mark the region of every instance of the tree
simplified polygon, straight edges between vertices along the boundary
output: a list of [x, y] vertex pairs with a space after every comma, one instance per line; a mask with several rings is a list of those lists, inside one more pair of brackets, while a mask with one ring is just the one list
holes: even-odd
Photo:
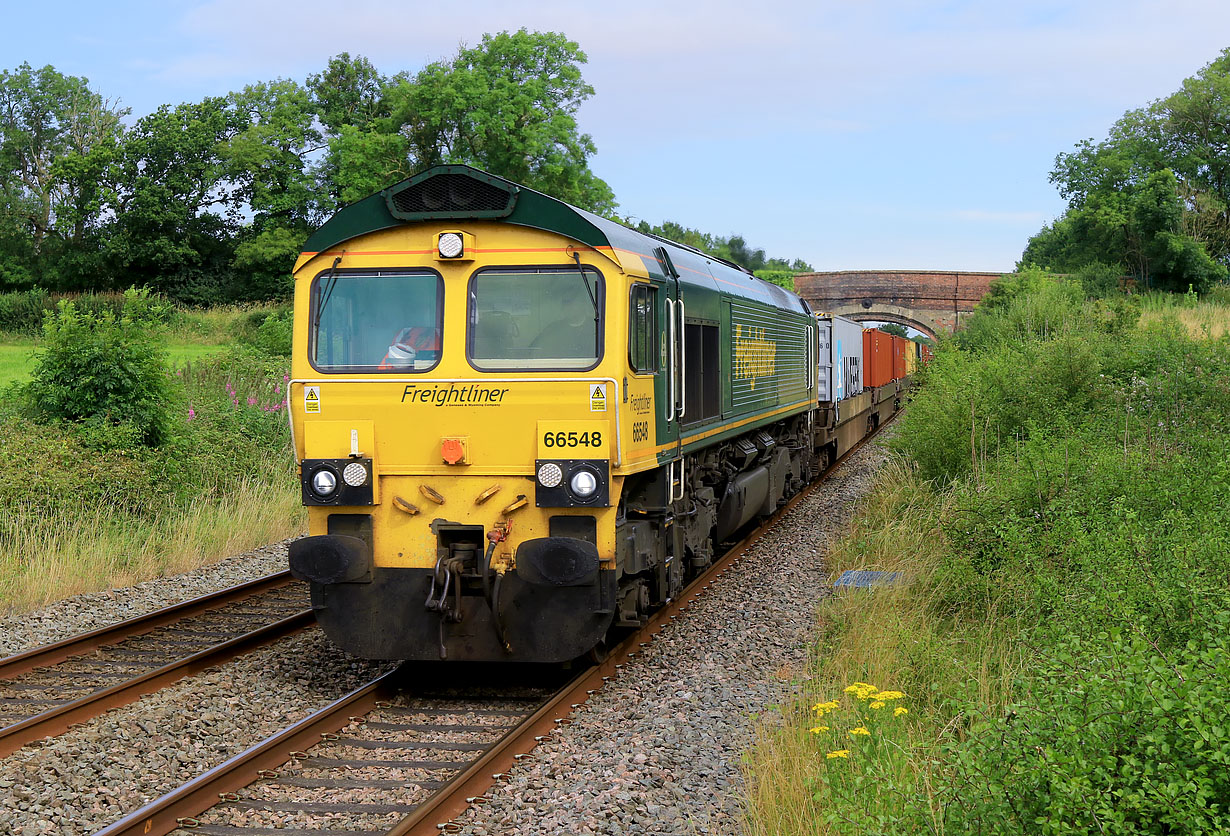
[[242, 218], [232, 192], [238, 187], [226, 177], [232, 171], [225, 155], [230, 141], [246, 126], [223, 97], [211, 97], [198, 104], [182, 104], [174, 108], [164, 106], [138, 121], [126, 136], [119, 159], [112, 172], [110, 205], [115, 217], [108, 225], [105, 244], [116, 285], [146, 285], [185, 301], [198, 302], [218, 301], [219, 287], [226, 284], [233, 236]]
[[335, 136], [341, 133], [343, 127], [368, 128], [378, 119], [386, 119], [389, 115], [389, 106], [385, 95], [389, 80], [380, 74], [366, 57], [360, 56], [352, 58], [347, 51], [331, 58], [324, 72], [308, 76], [307, 89], [311, 96], [315, 112], [327, 135]]
[[291, 293], [290, 274], [302, 244], [324, 212], [321, 197], [311, 158], [326, 145], [317, 124], [316, 106], [307, 89], [289, 79], [251, 85], [228, 97], [237, 132], [220, 146], [219, 153], [224, 165], [224, 177], [230, 187], [227, 197], [228, 207], [251, 215], [251, 222], [240, 230], [231, 267], [233, 276], [227, 296], [233, 300], [249, 301], [285, 297]]
[[0, 72], [0, 243], [11, 266], [0, 272], [0, 279], [21, 285], [18, 275], [28, 281], [55, 270], [51, 262], [95, 245], [86, 239], [99, 223], [104, 201], [99, 185], [104, 170], [115, 157], [122, 132], [121, 118], [128, 113], [89, 89], [86, 78], [64, 76], [48, 65], [36, 71], [24, 62], [17, 70]]
[[878, 326], [878, 330], [891, 335], [904, 338], [908, 338], [908, 329], [901, 325], [896, 323], [884, 323]]
[[575, 115], [580, 105], [595, 92], [583, 79], [580, 67], [588, 60], [577, 44], [558, 33], [532, 33], [522, 30], [485, 36], [478, 47], [461, 49], [451, 61], [430, 64], [412, 79], [404, 78], [389, 90], [393, 128], [407, 139], [415, 169], [441, 163], [467, 163], [599, 214], [609, 214], [616, 206], [611, 188], [588, 169], [588, 158], [597, 151], [590, 135], [579, 133]]
[[1181, 90], [1142, 109], [1131, 111], [1114, 124], [1105, 142], [1082, 141], [1072, 153], [1058, 155], [1051, 179], [1069, 204], [1065, 215], [1030, 239], [1020, 264], [1037, 264], [1058, 272], [1075, 272], [1091, 262], [1116, 265], [1145, 285], [1185, 291], [1189, 285], [1199, 289], [1225, 277], [1230, 260], [1230, 125], [1230, 52], [1228, 48], [1219, 58], [1185, 81]]

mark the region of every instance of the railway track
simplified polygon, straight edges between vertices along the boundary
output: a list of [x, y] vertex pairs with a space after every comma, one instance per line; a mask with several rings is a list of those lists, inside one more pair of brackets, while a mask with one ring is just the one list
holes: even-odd
[[136, 700], [175, 681], [279, 639], [315, 623], [311, 611], [302, 606], [306, 596], [304, 585], [281, 572], [119, 623], [0, 659], [0, 756], [7, 756], [32, 741], [63, 733], [69, 727]]
[[[879, 432], [879, 428], [830, 467], [761, 526], [739, 542], [642, 627], [615, 647], [604, 662], [577, 673], [551, 693], [488, 696], [474, 693], [433, 694], [414, 684], [432, 676], [433, 665], [404, 666], [379, 678], [95, 834], [101, 836], [411, 836], [456, 832], [451, 820], [469, 806], [485, 802], [485, 792], [540, 741], [571, 720], [569, 715], [622, 670], [665, 626], [685, 612], [755, 542]], [[447, 674], [453, 680], [458, 666], [449, 666]]]

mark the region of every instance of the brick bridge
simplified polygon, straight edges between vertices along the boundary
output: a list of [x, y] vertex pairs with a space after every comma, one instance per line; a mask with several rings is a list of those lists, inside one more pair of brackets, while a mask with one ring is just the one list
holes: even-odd
[[890, 270], [877, 271], [848, 271], [798, 274], [795, 278], [795, 290], [815, 311], [837, 314], [858, 321], [892, 322], [917, 329], [932, 338], [943, 332], [952, 332], [988, 291], [991, 281], [1002, 277], [1002, 273]]

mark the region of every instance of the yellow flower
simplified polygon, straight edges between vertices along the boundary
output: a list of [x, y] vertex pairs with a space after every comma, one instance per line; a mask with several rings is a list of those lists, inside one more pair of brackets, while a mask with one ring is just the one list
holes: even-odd
[[829, 726], [819, 725], [811, 728], [809, 731], [813, 734], [820, 734], [829, 731]]
[[826, 759], [843, 758], [849, 758], [849, 750], [837, 750], [826, 754]]
[[830, 701], [816, 704], [812, 706], [812, 710], [818, 713], [818, 715], [822, 716], [827, 713], [837, 709], [839, 704], [837, 700], [832, 700]]
[[848, 732], [851, 736], [860, 735], [869, 735], [870, 733], [868, 729], [864, 727], [860, 726], [852, 729]]
[[882, 700], [889, 701], [903, 699], [905, 696], [901, 691], [883, 691], [877, 694], [877, 699]]
[[893, 711], [894, 716], [900, 716], [908, 713], [908, 709], [904, 707], [898, 707]]
[[861, 682], [855, 682], [844, 689], [845, 693], [853, 694], [857, 699], [864, 700], [868, 699], [878, 690], [876, 686]]
[[875, 709], [882, 709], [885, 705], [885, 701], [876, 699], [878, 700], [871, 702], [870, 708]]

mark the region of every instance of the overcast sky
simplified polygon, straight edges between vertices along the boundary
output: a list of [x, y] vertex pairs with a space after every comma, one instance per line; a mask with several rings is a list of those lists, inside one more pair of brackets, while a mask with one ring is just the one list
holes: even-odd
[[1056, 155], [1086, 136], [1101, 139], [1117, 117], [1171, 92], [1230, 44], [1230, 0], [1027, 0], [1018, 3], [885, 1], [753, 2], [544, 2], [527, 9], [510, 2], [387, 0], [127, 0], [29, 3], [3, 0], [6, 37], [0, 69], [51, 64], [62, 73], [88, 77], [93, 88], [142, 116], [164, 103], [179, 104], [280, 77], [303, 81], [339, 52], [365, 55], [385, 74], [414, 70], [480, 41], [482, 33], [521, 28], [566, 33], [589, 55], [584, 74], [597, 93], [580, 112], [580, 124], [599, 146], [590, 167], [613, 187], [622, 213], [656, 223], [667, 219], [717, 234], [739, 233], [772, 255], [804, 258], [818, 270], [877, 268], [1011, 270], [1030, 236], [1064, 207], [1047, 176]]

